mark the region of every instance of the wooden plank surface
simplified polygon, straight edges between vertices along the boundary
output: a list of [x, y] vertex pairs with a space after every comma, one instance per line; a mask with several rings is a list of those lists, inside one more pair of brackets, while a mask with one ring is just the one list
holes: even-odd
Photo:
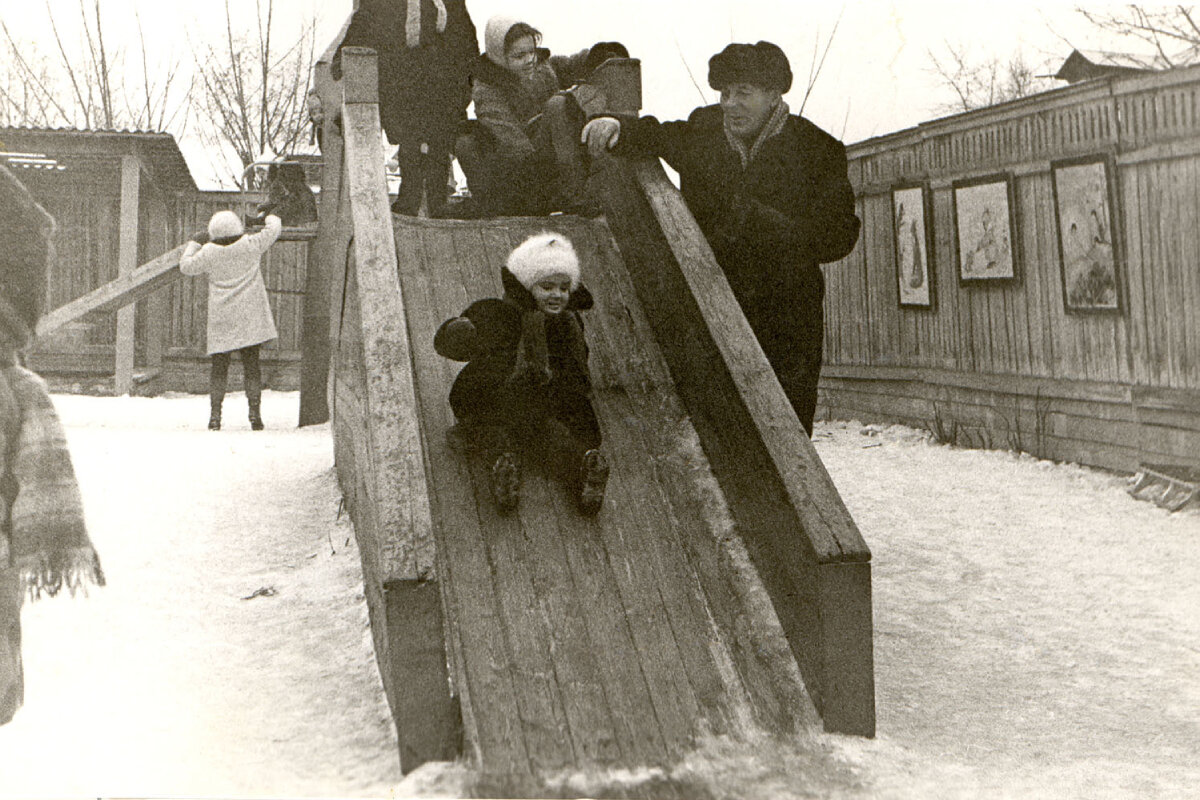
[[[739, 529], [771, 599], [818, 708], [822, 707], [822, 663], [816, 655], [826, 643], [821, 637], [813, 564], [837, 561], [868, 561], [869, 553], [795, 417], [694, 220], [656, 162], [640, 159], [631, 163], [612, 161], [604, 172], [607, 218], [619, 243], [639, 299], [652, 327]], [[859, 720], [851, 732], [873, 734], [874, 717]]]
[[[696, 510], [695, 490], [679, 470], [667, 478], [657, 460], [668, 447], [657, 436], [663, 421], [652, 409], [680, 410], [667, 368], [639, 308], [630, 306], [634, 293], [604, 224], [569, 218], [450, 222], [396, 217], [394, 223], [401, 286], [405, 298], [434, 520], [451, 622], [454, 658], [469, 749], [478, 759], [490, 785], [502, 787], [526, 777], [581, 765], [667, 765], [688, 751], [701, 731], [732, 732], [734, 719], [796, 723], [797, 714], [777, 708], [784, 701], [795, 702], [797, 687], [775, 686], [742, 653], [735, 655], [728, 644], [731, 608], [711, 609], [710, 596], [728, 600], [732, 592], [717, 577], [716, 543]], [[583, 259], [585, 280], [597, 296], [597, 307], [585, 315], [599, 416], [612, 469], [605, 505], [597, 519], [582, 518], [561, 483], [527, 468], [520, 507], [511, 517], [497, 514], [487, 489], [486, 466], [453, 452], [444, 440], [453, 419], [446, 397], [460, 365], [437, 356], [431, 342], [438, 325], [477, 298], [500, 295], [499, 270], [508, 251], [528, 235], [547, 227], [571, 235]], [[712, 552], [696, 561], [697, 545], [683, 545], [679, 525], [692, 526], [685, 536], [709, 537]]]
[[519, 714], [515, 691], [506, 668], [508, 658], [489, 566], [480, 550], [481, 535], [469, 473], [464, 464], [451, 453], [444, 434], [451, 422], [443, 388], [453, 377], [452, 365], [432, 351], [432, 331], [440, 312], [418, 237], [396, 235], [397, 257], [408, 314], [405, 320], [413, 345], [415, 379], [435, 534], [442, 546], [439, 566], [447, 595], [448, 619], [463, 659], [456, 679], [466, 732], [475, 753], [489, 753], [518, 771], [527, 772], [529, 760], [519, 728]]
[[38, 336], [44, 336], [88, 313], [111, 311], [140, 299], [183, 277], [178, 268], [179, 259], [184, 248], [180, 246], [72, 301], [51, 311], [40, 320], [37, 329]]

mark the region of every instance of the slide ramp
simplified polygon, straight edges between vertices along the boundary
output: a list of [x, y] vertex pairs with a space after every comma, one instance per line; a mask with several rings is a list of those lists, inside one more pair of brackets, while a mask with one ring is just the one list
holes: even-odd
[[[340, 125], [324, 124], [326, 158], [314, 271], [330, 281], [330, 399], [338, 476], [358, 539], [377, 660], [398, 733], [401, 769], [463, 756], [484, 775], [478, 791], [506, 796], [545, 796], [563, 770], [672, 766], [708, 732], [739, 738], [819, 724], [829, 732], [875, 735], [870, 552], [794, 413], [694, 219], [656, 161], [610, 159], [598, 166], [606, 221], [561, 217], [457, 222], [392, 216], [379, 158], [380, 134], [373, 51], [346, 47], [342, 83], [319, 82], [341, 103]], [[446, 396], [460, 365], [437, 356], [431, 344], [437, 326], [478, 298], [500, 295], [499, 270], [509, 251], [526, 236], [549, 227], [573, 238], [598, 306], [585, 314], [597, 408], [613, 470], [605, 506], [595, 520], [578, 516], [559, 483], [531, 473], [516, 516], [496, 515], [482, 475], [446, 441], [453, 419]], [[763, 644], [765, 592], [803, 680], [803, 688]], [[632, 795], [680, 796], [678, 786], [641, 784]], [[753, 590], [740, 578], [751, 572], [762, 580]]]
[[[745, 733], [749, 728], [792, 729], [805, 709], [800, 687], [778, 681], [738, 629], [732, 590], [721, 570], [720, 495], [605, 222], [564, 217], [463, 222], [395, 218], [397, 258], [415, 370], [414, 377], [449, 636], [466, 732], [485, 770], [545, 773], [581, 765], [663, 765], [683, 756], [701, 733]], [[437, 356], [431, 343], [437, 327], [476, 299], [501, 295], [499, 272], [509, 251], [529, 235], [550, 228], [570, 237], [582, 258], [583, 280], [596, 297], [596, 308], [584, 314], [597, 409], [612, 473], [603, 510], [594, 520], [579, 516], [561, 484], [528, 469], [518, 513], [498, 515], [480, 467], [453, 449], [444, 434], [454, 421], [446, 397], [461, 364]]]

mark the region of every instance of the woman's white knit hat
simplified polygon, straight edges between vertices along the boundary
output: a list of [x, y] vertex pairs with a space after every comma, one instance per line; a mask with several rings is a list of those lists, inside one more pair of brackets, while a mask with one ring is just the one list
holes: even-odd
[[222, 210], [213, 215], [208, 226], [209, 239], [221, 239], [241, 236], [244, 232], [243, 224], [240, 218], [233, 212], [229, 210]]
[[530, 237], [510, 253], [506, 263], [508, 269], [526, 289], [530, 289], [540, 281], [555, 275], [566, 275], [570, 279], [572, 292], [580, 284], [580, 270], [579, 261], [571, 241], [561, 234], [544, 232]]
[[495, 65], [505, 68], [505, 52], [504, 41], [512, 27], [522, 21], [514, 17], [498, 14], [490, 18], [486, 23], [484, 36], [485, 54]]

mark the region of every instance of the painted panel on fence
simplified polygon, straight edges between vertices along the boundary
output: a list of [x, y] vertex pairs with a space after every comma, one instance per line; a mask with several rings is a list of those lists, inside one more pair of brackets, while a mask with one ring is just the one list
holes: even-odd
[[954, 182], [955, 227], [959, 260], [959, 275], [961, 280], [996, 280], [1013, 279], [1016, 275], [1016, 258], [1013, 247], [1013, 224], [1010, 199], [1010, 181], [1007, 175], [994, 175]]
[[896, 273], [900, 305], [932, 309], [934, 302], [933, 282], [931, 274], [932, 254], [929, 248], [929, 222], [927, 190], [923, 184], [897, 186], [892, 193], [893, 229]]
[[1059, 248], [1066, 309], [1075, 312], [1120, 310], [1120, 294], [1118, 280], [1118, 255], [1113, 224], [1112, 197], [1108, 175], [1108, 159], [1102, 155], [1075, 161], [1055, 162], [1052, 171]]

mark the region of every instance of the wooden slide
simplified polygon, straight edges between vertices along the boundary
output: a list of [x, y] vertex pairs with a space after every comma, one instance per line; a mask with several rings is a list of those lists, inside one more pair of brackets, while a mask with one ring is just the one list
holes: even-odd
[[[377, 654], [400, 737], [403, 769], [465, 753], [482, 772], [484, 785], [507, 796], [536, 793], [555, 772], [587, 767], [671, 766], [709, 732], [738, 739], [810, 725], [814, 708], [829, 731], [873, 736], [875, 723], [869, 551], [784, 396], [703, 237], [657, 162], [609, 161], [604, 176], [605, 220], [562, 217], [447, 222], [391, 216], [382, 170], [372, 51], [346, 48], [343, 81], [322, 88], [340, 93], [342, 134], [327, 124], [325, 146], [341, 154], [322, 192], [320, 248], [332, 276], [332, 399], [337, 469], [359, 539]], [[499, 270], [508, 252], [527, 235], [548, 228], [571, 237], [582, 257], [584, 278], [598, 304], [585, 315], [598, 412], [613, 472], [603, 510], [595, 520], [578, 516], [558, 482], [529, 473], [518, 514], [502, 517], [495, 510], [479, 468], [451, 448], [444, 434], [453, 422], [446, 395], [460, 365], [437, 356], [431, 343], [436, 326], [477, 298], [500, 295]], [[812, 705], [764, 653], [722, 535], [743, 541], [781, 624]], [[672, 796], [670, 787], [658, 786], [652, 796]]]

